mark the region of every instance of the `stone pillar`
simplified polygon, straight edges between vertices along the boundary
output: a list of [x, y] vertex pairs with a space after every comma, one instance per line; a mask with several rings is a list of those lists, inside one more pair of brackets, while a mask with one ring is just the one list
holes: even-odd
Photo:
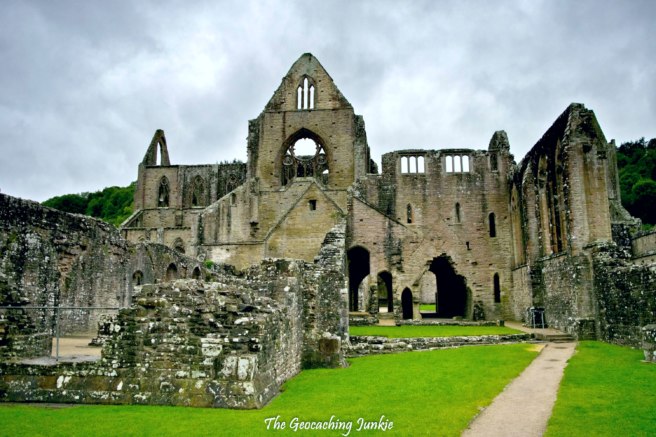
[[644, 351], [645, 361], [649, 362], [656, 363], [656, 324], [651, 324], [643, 327], [642, 330], [643, 336], [642, 347]]

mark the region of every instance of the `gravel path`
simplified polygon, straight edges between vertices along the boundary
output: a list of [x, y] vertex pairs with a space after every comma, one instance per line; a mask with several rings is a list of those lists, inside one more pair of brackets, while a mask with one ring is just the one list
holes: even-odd
[[576, 343], [548, 343], [535, 360], [495, 398], [493, 402], [474, 419], [463, 435], [467, 437], [483, 436], [488, 437], [524, 437], [543, 436], [553, 408], [564, 369], [569, 359], [574, 354]]

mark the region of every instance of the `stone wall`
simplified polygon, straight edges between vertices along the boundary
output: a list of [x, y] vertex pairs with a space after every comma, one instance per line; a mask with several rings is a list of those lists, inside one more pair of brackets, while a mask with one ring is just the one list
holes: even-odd
[[[242, 273], [227, 267], [214, 268], [209, 271], [165, 246], [149, 244], [132, 245], [122, 240], [114, 228], [92, 219], [54, 211], [37, 204], [3, 196], [3, 252], [3, 275], [0, 280], [4, 304], [17, 307], [0, 311], [0, 399], [8, 401], [69, 402], [78, 403], [122, 403], [259, 408], [277, 394], [282, 383], [304, 368], [343, 366], [344, 362], [342, 344], [348, 337], [348, 320], [344, 266], [345, 223], [335, 226], [326, 236], [314, 262], [268, 259]], [[53, 304], [83, 306], [87, 295], [92, 301], [124, 306], [116, 298], [117, 289], [125, 292], [125, 300], [133, 303], [108, 321], [106, 317], [101, 319], [102, 357], [99, 362], [49, 365], [26, 364], [25, 357], [49, 355], [51, 320], [33, 319], [25, 309], [33, 299], [47, 301], [25, 278], [40, 275], [52, 279]], [[95, 318], [87, 313], [83, 318], [63, 318], [63, 332], [88, 331]], [[45, 258], [64, 252], [62, 240], [67, 253], [78, 256], [46, 263]], [[213, 279], [209, 282], [177, 279], [192, 276]], [[89, 283], [75, 278], [86, 272], [91, 278]], [[61, 265], [69, 268], [62, 274]]]
[[[69, 214], [41, 206], [37, 203], [0, 194], [0, 306], [11, 305], [38, 307], [89, 307], [120, 308], [129, 304], [135, 284], [152, 283], [172, 275], [176, 278], [206, 275], [206, 268], [196, 261], [185, 257], [164, 245], [152, 244], [131, 244], [122, 238], [116, 228], [99, 220], [84, 216]], [[98, 316], [112, 310], [61, 310], [60, 315], [60, 330], [62, 334], [95, 332]], [[33, 325], [35, 333], [50, 333], [53, 326], [53, 310], [23, 310]], [[0, 310], [2, 314], [15, 313], [19, 310]]]
[[630, 345], [639, 348], [642, 337], [641, 328], [647, 325], [656, 323], [656, 270], [653, 265], [637, 265], [629, 259], [624, 258], [612, 248], [599, 252], [593, 257], [594, 273], [594, 283], [598, 304], [598, 331], [599, 339], [613, 343]]

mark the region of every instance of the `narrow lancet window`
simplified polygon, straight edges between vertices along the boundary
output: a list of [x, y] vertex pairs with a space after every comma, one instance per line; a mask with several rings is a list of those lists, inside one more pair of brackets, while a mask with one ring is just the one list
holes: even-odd
[[168, 180], [165, 176], [161, 178], [158, 191], [158, 207], [169, 207], [169, 187]]

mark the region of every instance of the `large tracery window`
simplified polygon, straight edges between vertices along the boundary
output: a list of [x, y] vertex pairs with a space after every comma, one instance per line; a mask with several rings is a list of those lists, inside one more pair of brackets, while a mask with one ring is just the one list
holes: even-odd
[[324, 184], [328, 183], [329, 170], [327, 157], [323, 146], [310, 138], [306, 137], [297, 140], [287, 148], [282, 159], [282, 186], [288, 185], [295, 177], [314, 177]]

